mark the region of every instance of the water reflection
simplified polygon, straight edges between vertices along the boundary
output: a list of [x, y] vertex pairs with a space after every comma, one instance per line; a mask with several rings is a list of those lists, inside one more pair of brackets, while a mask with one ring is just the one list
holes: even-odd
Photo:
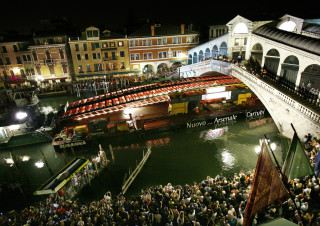
[[37, 161], [35, 164], [36, 167], [38, 168], [42, 168], [44, 166], [44, 162], [40, 160], [41, 161]]
[[222, 166], [223, 170], [229, 170], [233, 168], [235, 161], [235, 157], [228, 151], [230, 150], [224, 149], [225, 150], [221, 153], [222, 157], [222, 161], [224, 165]]

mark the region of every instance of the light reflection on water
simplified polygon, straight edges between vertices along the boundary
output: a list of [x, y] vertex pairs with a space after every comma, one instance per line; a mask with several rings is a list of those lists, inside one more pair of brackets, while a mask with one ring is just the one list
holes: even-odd
[[[114, 193], [119, 193], [123, 180], [130, 167], [132, 171], [142, 158], [142, 153], [147, 150], [147, 143], [153, 143], [151, 155], [138, 176], [132, 184], [127, 193], [128, 195], [137, 194], [144, 187], [170, 183], [174, 185], [192, 184], [192, 182], [200, 182], [208, 176], [215, 176], [220, 173], [230, 175], [241, 170], [251, 170], [255, 167], [258, 154], [255, 152], [255, 148], [266, 133], [278, 133], [274, 124], [249, 129], [247, 122], [239, 120], [231, 125], [206, 127], [195, 130], [189, 129], [160, 133], [138, 138], [100, 138], [85, 147], [76, 151], [76, 157], [90, 158], [98, 153], [100, 144], [105, 151], [108, 159], [112, 160], [108, 145], [113, 146], [115, 161], [111, 161], [107, 169], [86, 189], [80, 197], [84, 200], [100, 199], [106, 191], [110, 190]], [[18, 164], [20, 175], [23, 179], [23, 183], [29, 195], [33, 193], [39, 186], [51, 177], [50, 171], [56, 173], [75, 157], [71, 152], [63, 153], [55, 151], [50, 143], [37, 144], [13, 149], [13, 153]], [[1, 151], [0, 156], [0, 183], [4, 181], [11, 183], [17, 178], [17, 172], [2, 159], [10, 157], [10, 151]], [[67, 98], [61, 99], [57, 98], [50, 98], [42, 105], [46, 107], [50, 105], [54, 111], [62, 103], [66, 103]]]
[[223, 149], [225, 150], [221, 153], [222, 157], [222, 161], [224, 165], [222, 167], [223, 170], [229, 170], [233, 168], [235, 162], [235, 158], [227, 149]]

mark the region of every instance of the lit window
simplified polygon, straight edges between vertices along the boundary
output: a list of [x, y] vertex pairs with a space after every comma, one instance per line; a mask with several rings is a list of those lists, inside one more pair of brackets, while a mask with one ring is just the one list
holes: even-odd
[[245, 34], [243, 33], [248, 33], [248, 29], [246, 25], [247, 24], [242, 23], [238, 23], [235, 27], [234, 29], [234, 33], [240, 33]]

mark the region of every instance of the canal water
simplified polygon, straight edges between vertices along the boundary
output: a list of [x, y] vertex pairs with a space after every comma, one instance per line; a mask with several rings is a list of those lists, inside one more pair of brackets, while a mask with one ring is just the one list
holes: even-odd
[[[132, 172], [147, 150], [147, 143], [152, 143], [151, 155], [139, 174], [126, 193], [127, 198], [136, 195], [145, 187], [168, 184], [177, 185], [191, 184], [195, 182], [200, 182], [208, 176], [215, 176], [220, 173], [226, 176], [230, 176], [242, 170], [247, 171], [255, 168], [258, 155], [259, 139], [263, 139], [265, 134], [276, 147], [275, 154], [280, 163], [286, 139], [280, 136], [275, 124], [271, 122], [261, 126], [251, 127], [246, 119], [240, 119], [229, 124], [219, 125], [212, 125], [203, 127], [155, 133], [139, 138], [122, 137], [112, 138], [98, 138], [87, 145], [75, 150], [75, 155], [70, 151], [64, 155], [60, 152], [56, 152], [50, 143], [43, 143], [15, 148], [10, 150], [1, 150], [0, 155], [0, 183], [17, 185], [20, 180], [24, 191], [22, 195], [19, 189], [15, 189], [15, 193], [3, 192], [0, 199], [8, 202], [1, 201], [1, 211], [6, 211], [12, 209], [20, 209], [41, 199], [42, 197], [33, 195], [34, 191], [43, 183], [51, 177], [50, 170], [55, 174], [75, 157], [90, 158], [98, 153], [100, 144], [104, 150], [110, 163], [92, 182], [90, 186], [84, 188], [78, 198], [82, 201], [88, 201], [101, 199], [106, 191], [110, 191], [115, 195], [119, 194], [123, 180], [130, 168]], [[72, 102], [78, 98], [73, 97], [61, 96], [41, 99], [41, 108], [50, 111], [67, 102]], [[16, 165], [10, 165], [5, 160], [13, 156], [16, 161]], [[108, 145], [112, 146], [114, 157], [113, 161]]]

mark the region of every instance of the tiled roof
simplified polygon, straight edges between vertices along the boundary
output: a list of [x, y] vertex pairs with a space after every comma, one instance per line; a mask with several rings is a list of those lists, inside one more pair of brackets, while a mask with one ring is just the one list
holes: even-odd
[[253, 33], [260, 36], [265, 37], [274, 41], [285, 44], [304, 51], [318, 55], [320, 55], [320, 39], [313, 38], [306, 36], [278, 29], [267, 25], [264, 25], [260, 27], [253, 31]]

